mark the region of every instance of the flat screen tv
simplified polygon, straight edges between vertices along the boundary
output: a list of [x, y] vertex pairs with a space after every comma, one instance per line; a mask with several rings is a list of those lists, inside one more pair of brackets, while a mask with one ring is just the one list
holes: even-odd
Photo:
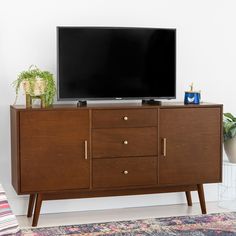
[[57, 36], [58, 100], [76, 100], [119, 99], [171, 99], [176, 97], [176, 29], [146, 28], [101, 27], [57, 27]]

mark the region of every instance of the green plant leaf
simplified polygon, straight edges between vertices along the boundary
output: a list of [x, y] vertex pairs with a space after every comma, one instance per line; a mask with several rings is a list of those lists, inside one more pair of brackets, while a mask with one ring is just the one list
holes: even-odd
[[225, 133], [228, 133], [232, 128], [236, 126], [236, 123], [234, 122], [224, 122], [224, 127]]
[[236, 127], [235, 126], [231, 128], [229, 132], [230, 132], [230, 137], [233, 138], [236, 136]]
[[224, 141], [226, 141], [235, 137], [236, 137], [236, 118], [230, 113], [224, 113], [223, 116], [223, 129]]
[[235, 117], [230, 113], [224, 113], [224, 118], [225, 118], [232, 121], [236, 121], [236, 117]]

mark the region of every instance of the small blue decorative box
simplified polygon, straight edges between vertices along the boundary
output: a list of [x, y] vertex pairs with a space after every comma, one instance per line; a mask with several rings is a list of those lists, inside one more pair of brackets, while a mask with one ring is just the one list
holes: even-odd
[[184, 102], [186, 104], [200, 104], [201, 96], [200, 92], [193, 91], [193, 84], [191, 84], [190, 87], [190, 91], [186, 91], [185, 93]]

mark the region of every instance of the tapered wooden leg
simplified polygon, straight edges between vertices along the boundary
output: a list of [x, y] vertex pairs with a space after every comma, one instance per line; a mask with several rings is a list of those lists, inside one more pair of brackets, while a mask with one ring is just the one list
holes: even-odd
[[35, 194], [30, 194], [29, 203], [28, 208], [27, 217], [32, 217], [33, 207], [34, 209], [35, 198]]
[[32, 226], [37, 226], [38, 221], [40, 213], [42, 203], [43, 197], [43, 195], [41, 194], [37, 194], [36, 198], [36, 202], [35, 207], [33, 219]]
[[192, 202], [191, 193], [190, 191], [187, 191], [185, 192], [188, 206], [192, 206]]
[[198, 184], [197, 186], [199, 199], [201, 208], [202, 214], [206, 214], [207, 213], [206, 208], [204, 193], [204, 191], [203, 184]]

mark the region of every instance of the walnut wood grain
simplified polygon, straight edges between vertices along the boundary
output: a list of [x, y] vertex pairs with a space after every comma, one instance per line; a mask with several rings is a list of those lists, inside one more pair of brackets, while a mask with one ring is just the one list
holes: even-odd
[[92, 133], [93, 151], [92, 149], [93, 158], [110, 157], [139, 156], [158, 156], [157, 145], [157, 127], [141, 127], [139, 128], [126, 128], [104, 129], [93, 129]]
[[32, 213], [33, 213], [34, 206], [36, 195], [37, 194], [30, 194], [28, 208], [27, 217], [32, 217]]
[[11, 106], [10, 112], [11, 132], [11, 168], [12, 184], [14, 188], [18, 194], [21, 192], [20, 189], [20, 165], [19, 146], [19, 140], [20, 142], [19, 135], [19, 131], [20, 127], [19, 122], [19, 112], [15, 109], [12, 107]]
[[201, 208], [202, 214], [207, 214], [205, 199], [204, 192], [203, 184], [198, 184], [197, 187], [199, 199], [200, 204]]
[[[201, 108], [209, 108], [220, 107], [224, 106], [221, 104], [217, 104], [205, 102], [203, 102], [198, 105], [194, 104], [190, 104], [186, 105], [182, 102], [164, 102], [163, 101], [161, 105], [153, 105], [143, 104], [140, 102], [132, 102], [128, 103], [96, 103], [87, 104], [87, 106], [79, 107], [74, 103], [75, 104], [55, 104], [49, 107], [43, 108], [40, 107], [42, 106], [37, 106], [31, 109], [35, 111], [39, 111], [46, 110], [44, 111], [55, 110], [73, 110], [77, 109], [82, 110], [88, 110], [86, 109], [94, 110], [94, 109], [98, 110], [125, 109], [155, 109], [170, 108], [168, 109], [175, 108], [186, 108], [184, 109], [192, 108], [196, 109]], [[26, 106], [24, 105], [11, 105], [10, 107], [18, 111], [24, 111], [26, 110]]]
[[37, 226], [40, 213], [42, 203], [43, 199], [43, 194], [40, 194], [40, 193], [36, 195], [36, 200], [34, 214], [32, 224], [33, 227]]
[[157, 179], [156, 175], [157, 169], [157, 157], [128, 157], [124, 158], [120, 158], [93, 160], [93, 188], [104, 188], [132, 186], [143, 185], [143, 186], [147, 185], [153, 185], [157, 184]]
[[85, 140], [88, 140], [88, 149], [89, 151], [89, 112], [85, 110], [76, 110], [74, 111], [28, 111], [20, 113], [20, 130], [21, 170], [21, 191], [26, 192], [28, 191], [35, 192], [41, 191], [71, 189], [89, 188], [90, 184], [90, 156], [88, 151], [88, 159], [85, 159]]
[[[222, 105], [213, 104], [189, 105], [171, 103], [160, 106], [110, 104], [102, 105], [94, 105], [78, 108], [74, 105], [57, 105], [49, 108], [39, 109], [26, 109], [22, 106], [11, 106], [12, 180], [13, 186], [18, 194], [31, 194], [28, 211], [28, 216], [32, 215], [34, 195], [37, 194], [33, 220], [33, 226], [37, 225], [42, 201], [46, 200], [129, 195], [185, 191], [188, 205], [192, 204], [190, 191], [198, 191], [202, 213], [206, 213], [206, 207], [202, 183], [221, 182], [222, 176]], [[166, 156], [164, 156], [162, 139], [166, 137]], [[88, 145], [87, 160], [85, 157], [85, 139]], [[126, 140], [129, 144], [122, 144]], [[125, 170], [129, 172], [125, 175]], [[126, 115], [128, 119], [124, 119]]]
[[134, 195], [141, 195], [145, 194], [164, 193], [177, 192], [192, 191], [197, 191], [197, 185], [184, 185], [182, 186], [165, 186], [161, 187], [157, 186], [133, 186], [128, 188], [126, 187], [117, 187], [112, 189], [110, 188], [105, 188], [93, 189], [89, 191], [87, 190], [82, 190], [78, 191], [74, 190], [70, 190], [58, 192], [50, 192], [44, 193], [44, 200], [66, 199], [85, 198], [101, 197], [108, 196], [113, 196]]
[[157, 124], [157, 109], [115, 109], [117, 110], [112, 109], [110, 110], [93, 110], [92, 120], [92, 124], [93, 128], [108, 128], [127, 127], [137, 127], [156, 126]]
[[187, 191], [185, 192], [188, 206], [192, 206], [192, 202], [191, 193], [190, 191]]
[[[160, 154], [164, 152], [160, 149], [159, 168], [159, 184], [186, 184], [203, 183], [220, 182], [221, 178], [221, 139], [222, 141], [221, 130], [222, 125], [221, 122], [222, 110], [219, 108], [201, 108], [195, 109], [193, 108], [185, 109], [179, 108], [181, 109], [161, 109], [160, 114], [160, 143], [164, 137], [166, 140], [166, 157]], [[163, 150], [163, 142], [160, 145]]]

